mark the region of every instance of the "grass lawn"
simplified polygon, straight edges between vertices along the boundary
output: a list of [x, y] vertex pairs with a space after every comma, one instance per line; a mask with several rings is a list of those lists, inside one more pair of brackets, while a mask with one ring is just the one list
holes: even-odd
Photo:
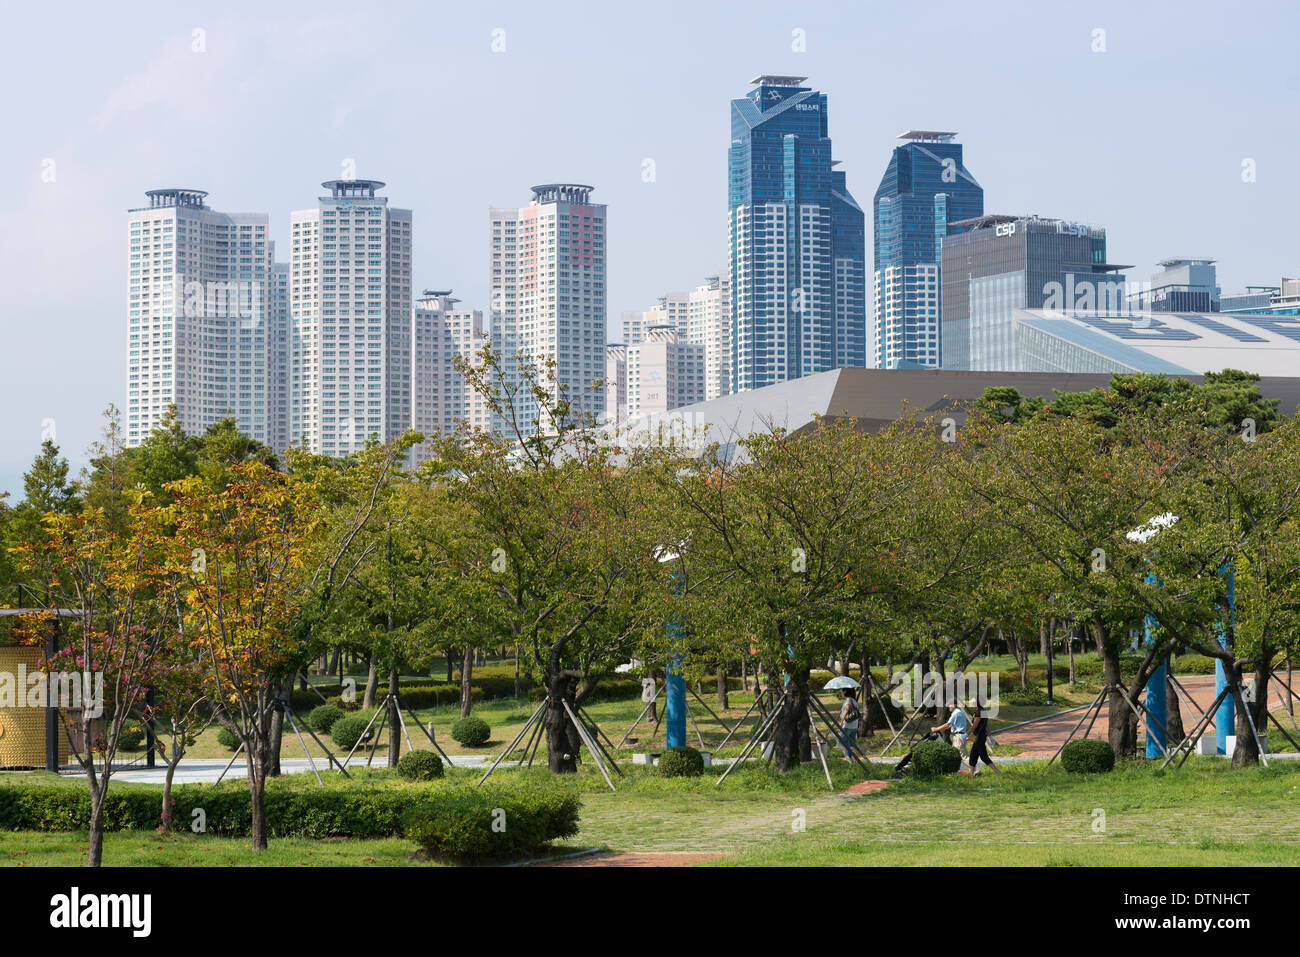
[[[664, 780], [643, 768], [629, 768], [616, 793], [611, 793], [591, 766], [564, 783], [582, 791], [581, 833], [555, 852], [594, 847], [626, 852], [704, 851], [724, 854], [718, 865], [928, 865], [991, 864], [1025, 866], [1162, 865], [1300, 865], [1300, 765], [1279, 762], [1273, 768], [1233, 769], [1219, 759], [1194, 759], [1180, 772], [1159, 772], [1147, 761], [1124, 763], [1108, 776], [1076, 776], [1040, 763], [1006, 767], [1003, 775], [903, 781], [871, 795], [845, 795], [842, 790], [861, 776], [839, 761], [831, 765], [837, 791], [829, 792], [819, 763], [780, 777], [756, 767], [738, 769], [718, 788], [714, 777]], [[105, 861], [115, 865], [416, 865], [413, 843], [403, 839], [330, 841], [273, 839], [269, 853], [253, 854], [246, 840], [137, 832], [106, 834]], [[0, 865], [80, 864], [85, 848], [85, 834], [0, 833]], [[499, 771], [503, 778], [548, 778], [545, 769]], [[470, 784], [476, 775], [464, 769], [451, 772]]]

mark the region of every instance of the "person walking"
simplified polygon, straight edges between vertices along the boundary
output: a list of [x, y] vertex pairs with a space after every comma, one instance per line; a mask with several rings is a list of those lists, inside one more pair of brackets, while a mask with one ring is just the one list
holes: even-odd
[[856, 701], [855, 694], [852, 689], [844, 688], [841, 693], [844, 699], [840, 714], [840, 721], [842, 729], [841, 739], [839, 743], [846, 762], [851, 761], [851, 751], [857, 747], [857, 738], [860, 716], [860, 710]]
[[977, 776], [981, 773], [978, 764], [981, 760], [997, 774], [1001, 773], [999, 768], [992, 762], [987, 749], [987, 743], [989, 731], [989, 719], [987, 713], [977, 700], [976, 705], [976, 717], [972, 731], [973, 737], [972, 745], [970, 750], [969, 763], [972, 775]]
[[958, 702], [949, 702], [949, 713], [948, 722], [930, 729], [934, 732], [950, 731], [953, 746], [958, 749], [963, 759], [967, 759], [966, 741], [969, 728], [968, 718]]

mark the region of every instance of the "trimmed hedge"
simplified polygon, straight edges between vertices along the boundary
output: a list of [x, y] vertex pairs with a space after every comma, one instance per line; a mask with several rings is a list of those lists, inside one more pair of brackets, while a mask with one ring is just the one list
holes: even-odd
[[662, 777], [692, 777], [702, 775], [704, 770], [703, 758], [700, 752], [694, 748], [687, 746], [678, 746], [667, 749], [658, 760], [658, 774]]
[[[421, 709], [459, 703], [461, 699], [461, 691], [459, 683], [442, 683], [433, 684], [403, 685], [399, 690], [402, 702], [407, 707]], [[514, 698], [514, 677], [487, 676], [471, 680], [471, 702]], [[642, 690], [639, 681], [621, 678], [602, 678], [585, 701], [610, 700], [622, 700], [639, 696]], [[357, 711], [361, 704], [363, 683], [359, 683], [354, 701], [343, 701], [341, 685], [317, 686], [319, 690], [328, 697], [328, 703], [347, 711]], [[294, 694], [293, 705], [296, 710], [310, 709], [320, 704], [320, 699], [313, 692], [297, 690]], [[532, 700], [542, 700], [544, 689], [531, 680], [520, 678], [520, 690]]]
[[1069, 742], [1064, 748], [1061, 754], [1061, 764], [1068, 773], [1106, 773], [1114, 768], [1116, 758], [1114, 750], [1108, 742], [1104, 741], [1083, 739]]
[[912, 765], [917, 776], [925, 777], [956, 773], [961, 766], [961, 755], [957, 748], [942, 741], [924, 741], [916, 745], [912, 753]]
[[[576, 794], [551, 789], [433, 784], [350, 785], [303, 788], [270, 781], [264, 795], [268, 830], [271, 838], [375, 838], [416, 835], [405, 830], [403, 820], [411, 811], [430, 852], [462, 855], [511, 853], [576, 833], [579, 804]], [[90, 812], [88, 791], [63, 785], [0, 786], [0, 831], [74, 832], [87, 830]], [[173, 790], [175, 826], [188, 828], [196, 808], [202, 808], [208, 834], [230, 837], [247, 837], [251, 828], [251, 806], [246, 782], [225, 782], [221, 784], [183, 784]], [[104, 801], [105, 831], [155, 830], [161, 818], [161, 790], [111, 788]], [[492, 832], [491, 825], [498, 807], [506, 828], [503, 833]]]
[[502, 789], [464, 787], [449, 791], [411, 807], [403, 817], [404, 832], [431, 856], [459, 859], [472, 858], [507, 858], [538, 849], [553, 840], [577, 834], [580, 803], [576, 794], [553, 787]]
[[400, 757], [397, 764], [397, 771], [400, 776], [409, 780], [429, 780], [443, 776], [444, 770], [440, 756], [431, 751], [417, 750], [407, 752]]
[[366, 730], [372, 718], [362, 715], [348, 715], [339, 719], [333, 724], [330, 734], [332, 739], [337, 746], [346, 750], [351, 750], [362, 740], [365, 733], [365, 740], [369, 740], [374, 731], [373, 727], [367, 734]]
[[484, 745], [490, 738], [490, 726], [480, 718], [473, 716], [469, 716], [456, 721], [451, 727], [450, 732], [453, 739], [467, 747], [478, 747]]
[[314, 708], [309, 714], [307, 720], [313, 730], [323, 733], [329, 733], [336, 722], [344, 716], [344, 712], [336, 706], [328, 704], [323, 704]]

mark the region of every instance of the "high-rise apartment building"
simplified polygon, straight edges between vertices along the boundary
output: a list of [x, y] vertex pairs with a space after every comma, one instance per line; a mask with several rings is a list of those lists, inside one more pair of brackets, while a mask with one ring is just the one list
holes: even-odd
[[267, 385], [270, 443], [278, 453], [286, 449], [292, 444], [290, 416], [291, 341], [289, 264], [276, 262], [273, 266], [270, 313], [271, 317]]
[[138, 446], [160, 422], [169, 405], [176, 404], [182, 429], [196, 435], [224, 417], [233, 416], [242, 432], [261, 442], [272, 444], [274, 415], [268, 390], [274, 340], [272, 298], [274, 246], [268, 235], [268, 215], [221, 213], [206, 206], [206, 191], [194, 189], [160, 189], [147, 192], [149, 206], [128, 211], [128, 297], [126, 445]]
[[320, 198], [316, 208], [291, 213], [290, 304], [291, 340], [290, 369], [290, 429], [292, 441], [323, 455], [344, 455], [362, 448], [371, 436], [388, 442], [411, 426], [411, 342], [412, 306], [411, 275], [412, 211], [388, 207], [387, 198], [375, 194], [385, 184], [371, 180], [339, 180], [322, 183], [331, 194]]
[[479, 310], [458, 309], [450, 291], [426, 290], [416, 302], [412, 315], [412, 337], [413, 411], [411, 427], [425, 436], [427, 442], [413, 448], [411, 458], [415, 465], [429, 458], [428, 441], [454, 434], [462, 423], [475, 430], [488, 431], [493, 426], [484, 395], [476, 390], [456, 367], [456, 356], [475, 368], [481, 364], [481, 351], [486, 342], [483, 313]]
[[627, 347], [620, 343], [608, 343], [605, 349], [606, 358], [605, 385], [605, 408], [603, 423], [617, 427], [622, 426], [627, 420]]
[[1022, 352], [1016, 340], [1023, 326], [1016, 320], [1017, 310], [1032, 309], [1125, 311], [1125, 282], [1117, 271], [1131, 267], [1107, 264], [1106, 235], [1104, 228], [1034, 216], [988, 215], [951, 224], [961, 231], [941, 239], [941, 351], [943, 368], [985, 371], [1019, 371]]
[[627, 346], [627, 416], [632, 422], [640, 417], [664, 412], [700, 399], [685, 401], [679, 388], [680, 347], [676, 325], [656, 324], [647, 328], [645, 338], [637, 344]]
[[957, 223], [984, 215], [983, 190], [963, 164], [962, 146], [955, 142], [956, 132], [912, 130], [899, 135], [905, 145], [897, 146], [874, 197], [874, 337], [875, 365], [879, 368], [938, 368], [941, 363], [941, 289], [940, 282], [941, 244], [944, 238], [961, 230]]
[[866, 312], [864, 216], [846, 187], [844, 173], [833, 169], [825, 94], [802, 85], [806, 77], [761, 75], [751, 81], [756, 87], [747, 96], [731, 100], [731, 143], [729, 153], [729, 191], [730, 392], [742, 391], [865, 361]]
[[[605, 412], [604, 376], [606, 365], [606, 206], [589, 201], [593, 187], [573, 184], [549, 184], [532, 187], [533, 199], [526, 207], [494, 208], [490, 211], [491, 247], [490, 270], [492, 348], [502, 356], [503, 374], [510, 388], [515, 389], [521, 382], [516, 357], [521, 354], [541, 367], [547, 359], [555, 362], [555, 380], [547, 386], [556, 394], [563, 388], [573, 414], [600, 420]], [[517, 410], [523, 423], [537, 419], [542, 431], [553, 426], [542, 418], [524, 391], [517, 394], [524, 407]]]

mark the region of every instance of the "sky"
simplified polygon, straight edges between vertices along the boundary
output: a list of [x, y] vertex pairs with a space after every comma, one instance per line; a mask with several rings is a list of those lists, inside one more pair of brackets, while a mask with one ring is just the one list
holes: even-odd
[[591, 184], [608, 210], [608, 317], [611, 340], [619, 338], [619, 312], [650, 307], [664, 292], [687, 289], [726, 268], [726, 170], [730, 99], [745, 95], [757, 73], [795, 74], [829, 95], [829, 130], [851, 191], [866, 210], [900, 132], [915, 128], [959, 131], [967, 167], [984, 188], [986, 212], [1052, 216], [1107, 227], [1109, 261], [1135, 265], [1128, 278], [1148, 280], [1158, 260], [1178, 256], [1215, 257], [1224, 294], [1296, 275], [1300, 66], [1292, 48], [1300, 13], [1283, 3], [792, 3], [367, 2], [24, 4], [8, 11], [0, 40], [0, 75], [7, 93], [0, 205], [0, 486], [21, 498], [21, 476], [49, 430], [78, 471], [111, 403], [125, 408], [127, 210], [145, 204], [146, 189], [181, 186], [205, 189], [215, 210], [269, 213], [280, 260], [287, 251], [289, 212], [314, 206], [324, 180], [354, 175], [384, 181], [391, 206], [414, 209], [414, 287], [452, 289], [467, 309], [487, 307], [489, 207], [527, 204], [532, 184], [560, 181]]

